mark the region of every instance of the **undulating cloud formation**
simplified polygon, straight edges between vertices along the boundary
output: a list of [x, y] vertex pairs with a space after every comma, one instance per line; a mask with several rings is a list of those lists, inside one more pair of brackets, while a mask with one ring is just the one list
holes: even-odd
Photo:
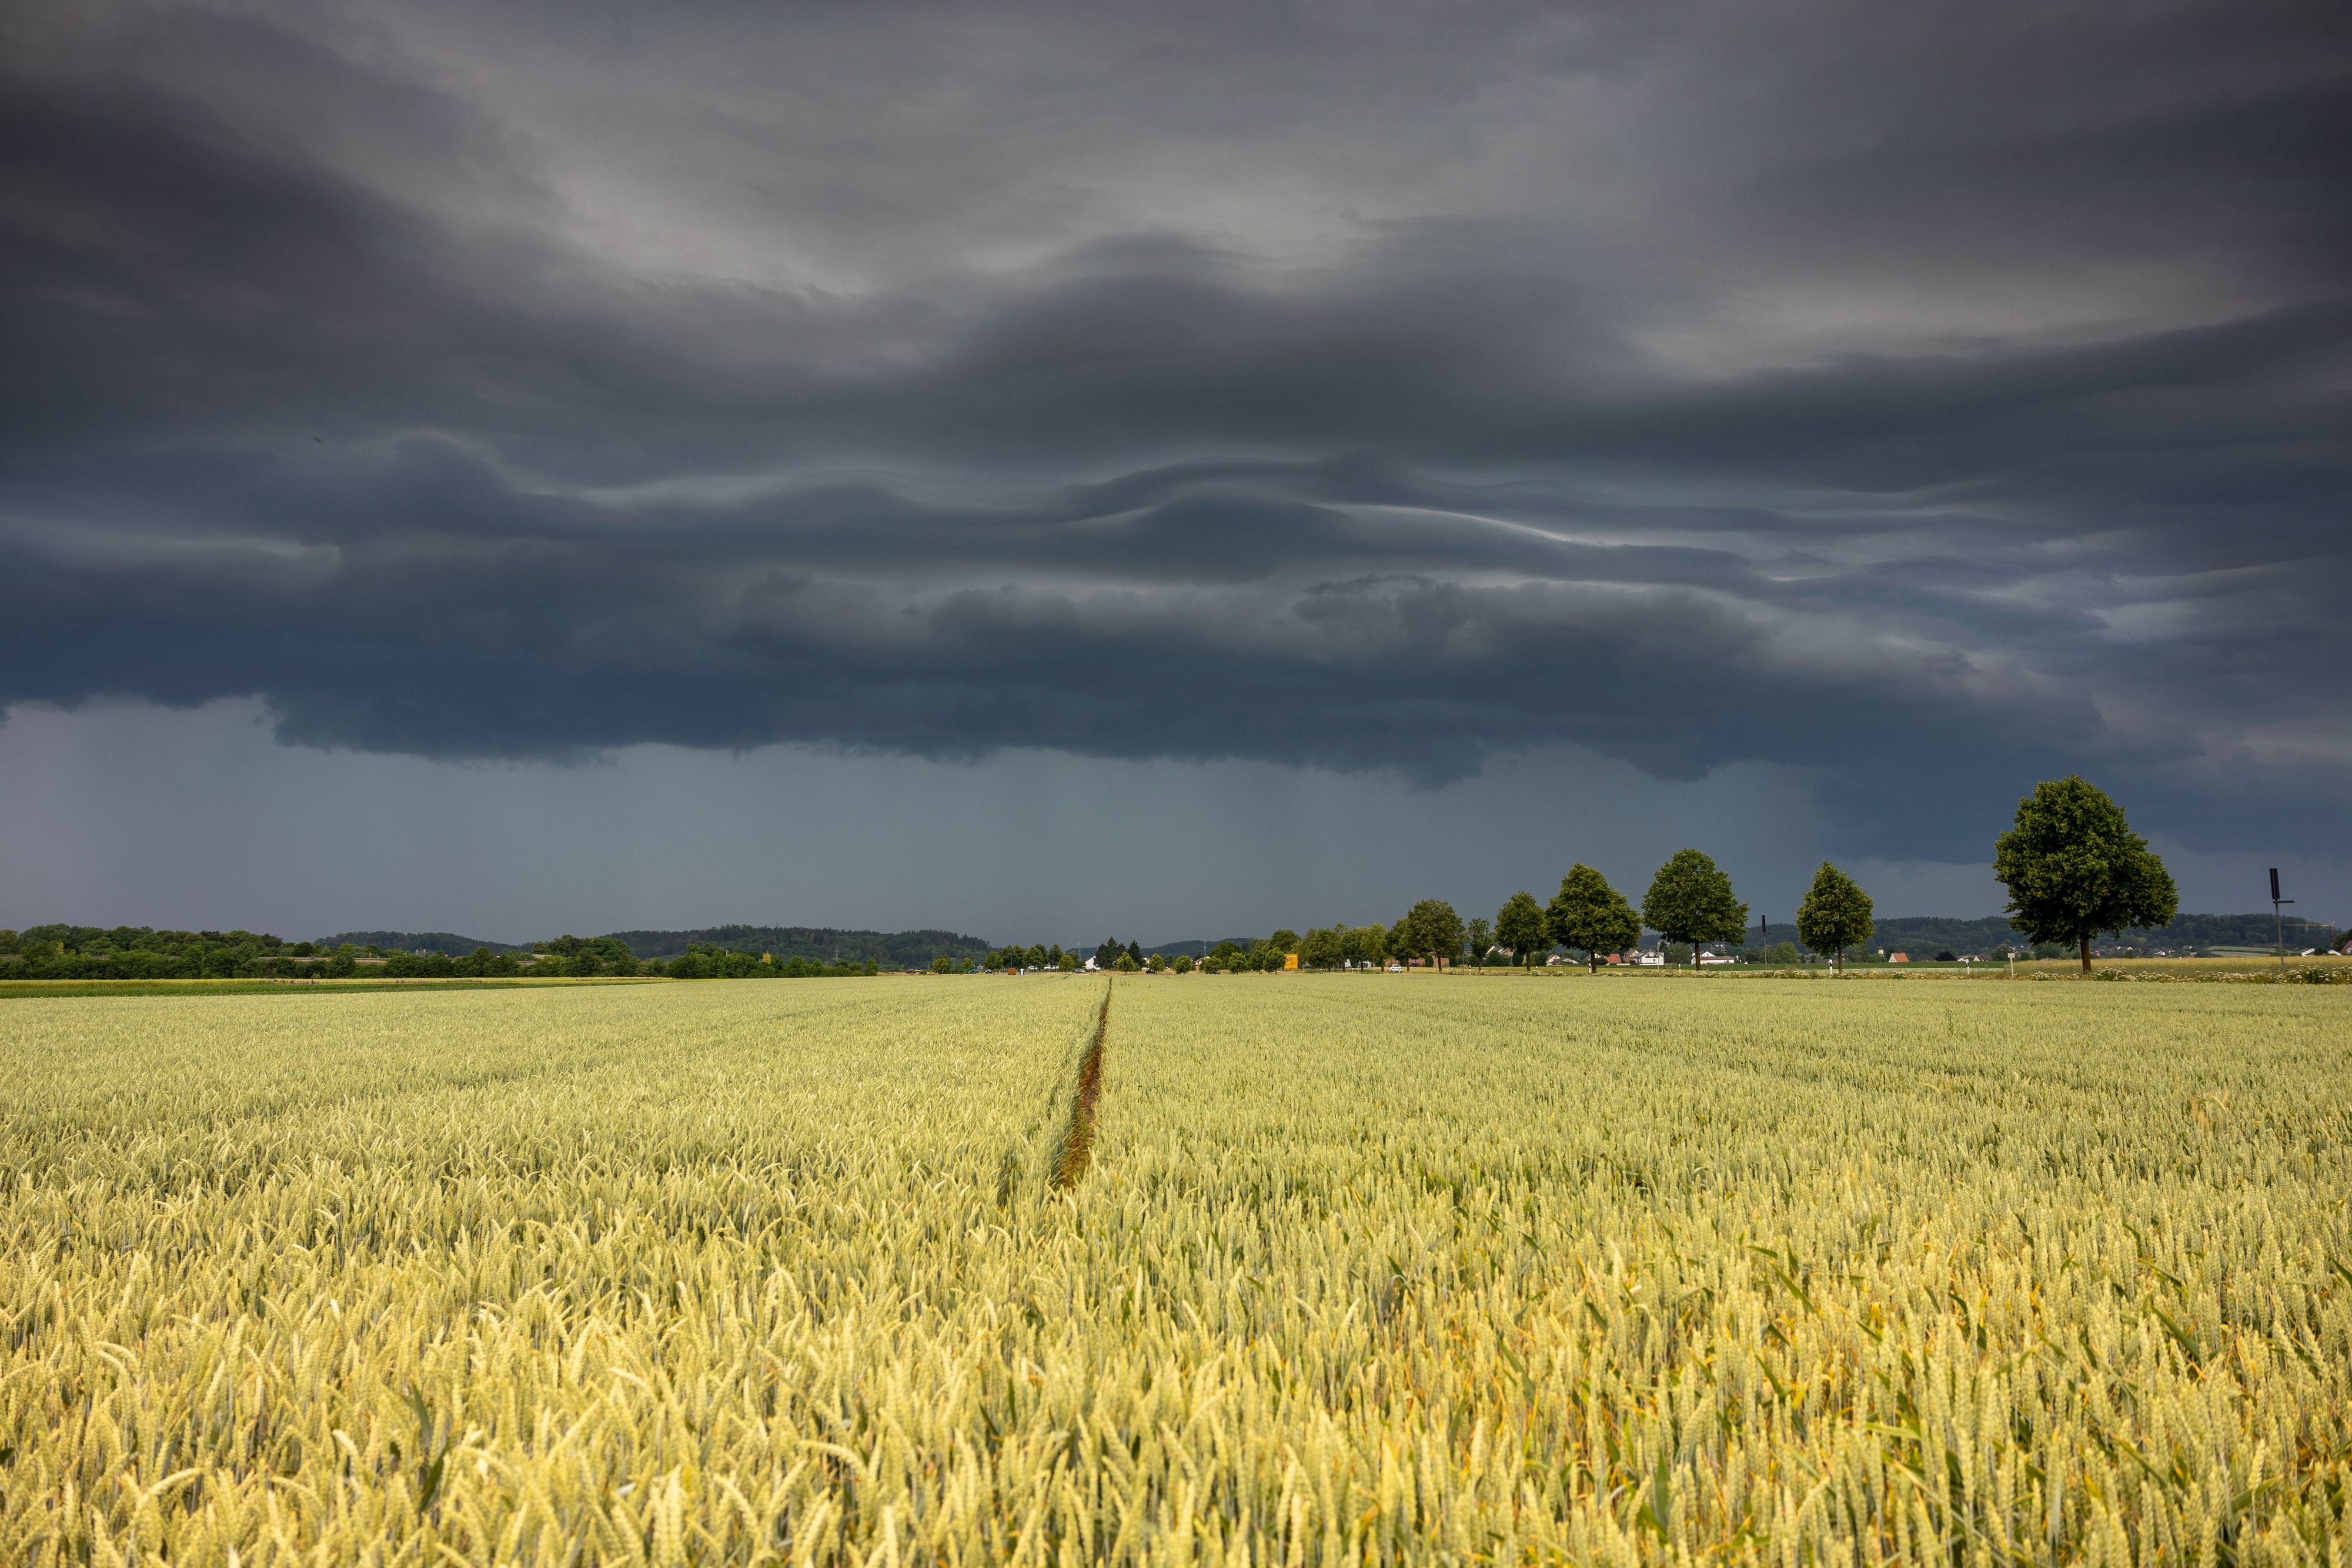
[[466, 5], [12, 7], [0, 51], [0, 706], [260, 699], [285, 743], [437, 759], [588, 759], [649, 741], [726, 751], [792, 742], [940, 760], [1029, 748], [1139, 762], [1261, 761], [1442, 784], [1563, 744], [1676, 781], [1748, 763], [1798, 770], [1846, 854], [1976, 861], [1983, 826], [2038, 778], [2081, 768], [2184, 845], [2335, 851], [2351, 806], [2352, 30], [2340, 5], [1068, 5], [562, 7]]

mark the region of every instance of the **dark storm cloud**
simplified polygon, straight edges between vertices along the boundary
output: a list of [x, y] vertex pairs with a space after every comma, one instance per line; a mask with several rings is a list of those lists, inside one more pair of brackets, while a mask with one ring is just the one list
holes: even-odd
[[1706, 12], [1322, 13], [1257, 8], [1171, 31], [1157, 13], [708, 13], [614, 53], [606, 32], [488, 8], [381, 19], [141, 9], [12, 23], [0, 130], [0, 703], [264, 696], [288, 742], [454, 758], [577, 758], [645, 740], [735, 749], [789, 740], [957, 758], [1024, 745], [1125, 758], [1246, 758], [1457, 779], [1500, 752], [1572, 740], [1675, 779], [1751, 759], [1810, 768], [1858, 848], [1916, 854], [1967, 841], [2034, 777], [2078, 766], [2134, 787], [2192, 837], [2227, 838], [2221, 804], [2254, 799], [2314, 832], [2352, 800], [2352, 704], [2318, 675], [2345, 626], [2352, 350], [2352, 49], [2330, 13], [2184, 7], [2143, 19], [1831, 10], [1769, 39]]

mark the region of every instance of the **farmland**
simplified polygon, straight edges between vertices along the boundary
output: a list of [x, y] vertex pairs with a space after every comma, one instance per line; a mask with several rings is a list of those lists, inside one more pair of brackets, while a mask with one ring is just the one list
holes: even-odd
[[0, 1003], [1, 1545], [10, 1562], [1029, 1562], [1721, 1559], [2341, 1563], [2352, 1469], [2352, 998], [2335, 987], [1599, 981], [1375, 976], [1124, 979], [1111, 987], [1088, 1147], [1073, 1150], [1071, 1105], [1107, 983], [1066, 977], [67, 998]]

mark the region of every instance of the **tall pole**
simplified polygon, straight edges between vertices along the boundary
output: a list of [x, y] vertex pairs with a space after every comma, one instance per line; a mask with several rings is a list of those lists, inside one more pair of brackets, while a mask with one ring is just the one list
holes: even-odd
[[2276, 951], [2279, 975], [2283, 980], [2284, 977], [2283, 920], [2283, 905], [2295, 902], [2282, 899], [2277, 868], [2269, 868], [2272, 900], [2274, 907], [2274, 918], [2277, 938]]

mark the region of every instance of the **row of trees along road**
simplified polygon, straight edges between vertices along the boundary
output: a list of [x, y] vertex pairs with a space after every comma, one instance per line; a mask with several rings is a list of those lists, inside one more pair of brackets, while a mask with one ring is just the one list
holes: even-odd
[[1555, 946], [1585, 954], [1589, 966], [1597, 969], [1603, 956], [1637, 946], [1644, 924], [1670, 942], [1689, 945], [1696, 966], [1703, 944], [1744, 939], [1748, 908], [1736, 897], [1729, 879], [1706, 854], [1694, 848], [1677, 852], [1656, 873], [1638, 912], [1598, 869], [1580, 862], [1570, 867], [1549, 905], [1539, 905], [1529, 892], [1516, 892], [1498, 912], [1494, 927], [1496, 941], [1531, 965], [1536, 955]]
[[[1993, 872], [2011, 894], [2006, 914], [2029, 942], [2074, 945], [2087, 973], [2092, 938], [2112, 932], [2163, 926], [2178, 914], [2178, 891], [2164, 866], [2111, 798], [2078, 776], [2042, 783], [2019, 804], [2012, 827], [1997, 840]], [[1704, 852], [1685, 848], [1658, 869], [1638, 911], [1596, 869], [1580, 862], [1570, 868], [1548, 905], [1523, 890], [1507, 899], [1493, 921], [1462, 922], [1444, 900], [1423, 900], [1388, 936], [1391, 953], [1436, 961], [1458, 956], [1466, 937], [1475, 963], [1494, 947], [1507, 948], [1526, 965], [1553, 946], [1585, 954], [1589, 966], [1636, 945], [1645, 925], [1673, 944], [1688, 946], [1696, 967], [1705, 944], [1745, 941], [1749, 908], [1736, 897], [1730, 880]], [[1867, 943], [1874, 931], [1874, 901], [1849, 875], [1824, 861], [1797, 910], [1797, 935], [1807, 949], [1832, 956], [1842, 972], [1845, 951]]]
[[[1571, 868], [1549, 907], [1538, 911], [1531, 895], [1521, 892], [1507, 904], [1497, 924], [1531, 935], [1539, 917], [1542, 936], [1558, 946], [1583, 952], [1596, 969], [1603, 953], [1622, 951], [1638, 942], [1643, 925], [1658, 931], [1667, 941], [1689, 946], [1695, 967], [1705, 943], [1743, 941], [1749, 909], [1736, 897], [1729, 879], [1703, 852], [1685, 848], [1659, 868], [1638, 914], [1596, 869], [1580, 862]], [[1815, 951], [1834, 955], [1842, 966], [1843, 950], [1867, 940], [1873, 929], [1873, 904], [1867, 894], [1834, 865], [1823, 862], [1797, 915], [1800, 939]], [[1523, 954], [1535, 949], [1507, 943]]]
[[[1578, 862], [1546, 904], [1524, 890], [1511, 894], [1493, 918], [1465, 921], [1444, 899], [1419, 900], [1393, 926], [1339, 925], [1298, 935], [1285, 928], [1247, 946], [1222, 942], [1200, 966], [1210, 973], [1283, 968], [1291, 953], [1307, 967], [1377, 967], [1392, 958], [1444, 965], [1469, 955], [1474, 964], [1504, 948], [1527, 966], [1556, 946], [1578, 953], [1596, 970], [1604, 956], [1637, 946], [1644, 926], [1688, 950], [1695, 968], [1706, 945], [1746, 942], [1749, 907], [1737, 898], [1731, 881], [1704, 852], [1684, 848], [1657, 870], [1637, 910], [1595, 867]], [[2019, 807], [2014, 826], [1996, 844], [1995, 874], [2010, 890], [2011, 922], [2031, 942], [2078, 945], [2086, 971], [2091, 937], [2111, 931], [2165, 925], [2177, 914], [2177, 896], [2168, 873], [2109, 798], [2076, 776], [2040, 785]], [[1842, 972], [1846, 951], [1868, 943], [1874, 930], [1873, 899], [1838, 866], [1823, 862], [1796, 912], [1797, 936], [1807, 949], [1832, 956]], [[1074, 969], [1081, 957], [1055, 945], [991, 950], [985, 967]], [[1129, 972], [1167, 967], [1164, 959], [1111, 939], [1093, 954], [1098, 967]], [[970, 967], [969, 961], [941, 956], [933, 967], [943, 971]], [[1193, 960], [1180, 956], [1172, 967], [1188, 972]]]

